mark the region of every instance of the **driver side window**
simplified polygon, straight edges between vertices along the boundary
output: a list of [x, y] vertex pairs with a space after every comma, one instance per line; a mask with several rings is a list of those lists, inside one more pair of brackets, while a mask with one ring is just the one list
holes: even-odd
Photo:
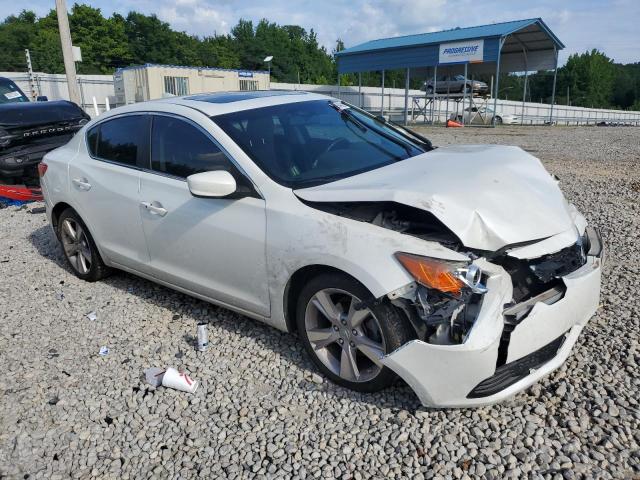
[[184, 121], [174, 117], [155, 115], [153, 119], [151, 139], [151, 170], [180, 178], [185, 178], [193, 174], [215, 170], [223, 170], [232, 171], [233, 165], [222, 150], [206, 135], [196, 127]]

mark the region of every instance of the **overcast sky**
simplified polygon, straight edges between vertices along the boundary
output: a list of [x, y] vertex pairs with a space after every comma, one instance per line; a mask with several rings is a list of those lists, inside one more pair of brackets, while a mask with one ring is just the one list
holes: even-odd
[[[640, 62], [640, 0], [366, 0], [241, 0], [91, 0], [83, 2], [99, 8], [108, 16], [115, 11], [124, 14], [133, 9], [148, 14], [154, 13], [178, 30], [200, 35], [227, 33], [242, 18], [258, 21], [263, 17], [280, 24], [296, 24], [316, 31], [321, 43], [331, 50], [340, 37], [348, 47], [371, 39], [528, 18], [541, 17], [567, 47], [561, 54], [560, 60], [563, 64], [569, 54], [597, 48], [620, 63]], [[0, 12], [5, 16], [25, 8], [32, 9], [40, 16], [55, 6], [54, 0], [27, 0], [23, 2], [12, 0], [0, 0]], [[67, 0], [69, 8], [74, 0]]]

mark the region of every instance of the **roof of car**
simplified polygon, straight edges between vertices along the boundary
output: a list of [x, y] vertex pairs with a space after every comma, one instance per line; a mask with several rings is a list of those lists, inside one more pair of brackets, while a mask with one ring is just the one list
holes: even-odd
[[182, 97], [171, 97], [155, 101], [158, 102], [165, 102], [187, 106], [198, 110], [210, 116], [218, 115], [238, 111], [296, 102], [327, 99], [332, 98], [323, 95], [302, 91], [289, 91], [269, 90], [267, 91], [235, 92], [226, 92], [206, 93], [193, 95]]

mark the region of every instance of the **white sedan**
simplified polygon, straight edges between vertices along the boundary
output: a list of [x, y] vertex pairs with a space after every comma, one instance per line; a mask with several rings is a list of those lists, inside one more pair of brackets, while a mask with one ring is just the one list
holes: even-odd
[[488, 107], [478, 107], [472, 106], [464, 109], [463, 114], [458, 114], [454, 113], [449, 117], [453, 120], [456, 120], [462, 122], [464, 117], [464, 124], [475, 124], [488, 125], [492, 124], [495, 115], [495, 123], [499, 125], [503, 124], [507, 125], [520, 124], [522, 120], [520, 116], [499, 111], [495, 114], [493, 109]]
[[554, 179], [537, 159], [517, 147], [484, 145], [434, 148], [428, 140], [335, 99], [310, 93], [269, 91], [205, 94], [147, 102], [118, 108], [91, 121], [65, 146], [48, 154], [39, 168], [49, 218], [74, 274], [88, 281], [96, 281], [118, 268], [298, 334], [315, 365], [329, 378], [344, 387], [370, 392], [388, 387], [398, 375], [412, 387], [425, 406], [471, 406], [498, 402], [525, 388], [561, 365], [599, 302], [602, 245], [598, 234], [564, 197]]

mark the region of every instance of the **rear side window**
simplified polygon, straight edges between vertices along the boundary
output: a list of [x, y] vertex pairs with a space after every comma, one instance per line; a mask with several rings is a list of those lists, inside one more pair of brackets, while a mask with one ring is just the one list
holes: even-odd
[[231, 162], [215, 143], [199, 129], [185, 121], [172, 117], [156, 115], [153, 119], [151, 142], [151, 162], [152, 170], [177, 177], [185, 178], [193, 174], [215, 170], [233, 171]]
[[8, 79], [0, 78], [0, 104], [7, 103], [20, 103], [29, 102], [29, 100], [14, 82]]
[[92, 155], [98, 158], [129, 166], [147, 166], [148, 134], [149, 117], [145, 115], [131, 115], [102, 122], [87, 133], [87, 141], [89, 150]]

